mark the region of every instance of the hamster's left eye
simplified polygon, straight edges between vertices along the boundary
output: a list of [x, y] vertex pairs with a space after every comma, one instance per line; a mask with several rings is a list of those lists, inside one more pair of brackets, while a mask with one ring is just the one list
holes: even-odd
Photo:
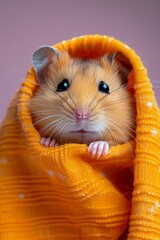
[[100, 92], [104, 93], [109, 94], [109, 87], [105, 82], [101, 81], [100, 82], [98, 88]]
[[57, 87], [57, 92], [61, 92], [66, 91], [69, 87], [69, 83], [68, 79], [65, 79], [59, 83]]

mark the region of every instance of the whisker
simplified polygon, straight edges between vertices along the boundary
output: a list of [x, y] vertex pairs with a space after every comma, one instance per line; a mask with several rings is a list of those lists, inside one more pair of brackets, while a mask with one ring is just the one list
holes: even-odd
[[[72, 107], [71, 106], [65, 99], [65, 95], [62, 91], [60, 94], [54, 91], [53, 93], [64, 101], [71, 109], [72, 110], [74, 111], [74, 108]], [[55, 84], [54, 86], [53, 82], [49, 82], [49, 85], [53, 86], [56, 90]], [[69, 92], [70, 98], [71, 96], [69, 91], [68, 91], [66, 92]], [[63, 97], [61, 95], [62, 93]], [[72, 101], [74, 100], [72, 99], [71, 97]], [[74, 103], [75, 102], [73, 102], [73, 103]]]
[[42, 122], [50, 118], [52, 118], [56, 116], [60, 117], [59, 116], [58, 114], [52, 114], [54, 115], [50, 115], [41, 119], [36, 121], [36, 122], [33, 123], [34, 126], [41, 122]]
[[[126, 100], [128, 100], [128, 98], [118, 98], [114, 100], [110, 101], [112, 102], [107, 102], [106, 101], [105, 106], [102, 107], [105, 107], [111, 106], [117, 104], [125, 103]], [[131, 101], [131, 103], [132, 103], [132, 102]]]
[[[96, 105], [100, 103], [107, 97], [108, 97], [108, 94], [105, 94], [105, 95], [101, 97], [101, 98], [97, 100], [95, 104], [92, 108], [91, 111], [93, 110]], [[122, 83], [119, 87], [113, 90], [109, 93], [109, 95], [113, 93], [114, 92], [118, 91], [119, 89], [120, 91], [122, 87], [123, 89], [125, 85], [123, 84]]]
[[111, 94], [116, 91], [120, 90], [120, 89], [125, 87], [125, 84], [121, 84], [119, 87], [111, 91], [109, 94]]
[[[106, 129], [105, 128], [104, 133], [105, 138], [103, 139], [110, 139], [111, 135], [111, 130], [110, 129]], [[118, 145], [119, 142], [116, 135], [114, 131], [112, 131], [112, 135], [114, 136], [114, 140], [116, 141], [116, 145]]]
[[[108, 131], [109, 132], [108, 137], [109, 140], [110, 136], [110, 135], [114, 136], [114, 140], [116, 143], [116, 145], [120, 144], [118, 139], [117, 138], [117, 137], [114, 132], [114, 130], [113, 132], [110, 128]], [[129, 146], [131, 154], [132, 154], [132, 158], [134, 159], [134, 154], [130, 146]], [[119, 132], [123, 134], [124, 133], [120, 130], [118, 129], [120, 128], [117, 128]], [[126, 141], [127, 143], [126, 138], [124, 135], [125, 139], [124, 144]], [[115, 126], [113, 123], [112, 125], [115, 127]], [[118, 166], [118, 161], [117, 163], [117, 168]], [[115, 168], [116, 170], [116, 165]]]
[[[117, 122], [110, 119], [110, 124], [117, 130], [119, 131], [117, 132], [120, 132], [124, 138], [126, 143], [127, 139], [128, 140], [126, 136], [124, 134], [122, 130], [121, 131], [122, 125], [120, 129], [117, 125], [116, 127], [116, 123], [118, 126]], [[119, 124], [119, 126], [120, 126], [120, 125]], [[113, 131], [112, 130], [112, 132], [113, 132]]]
[[66, 123], [67, 122], [63, 123], [63, 125], [59, 123], [57, 125], [55, 129], [54, 136], [54, 137], [59, 139], [61, 143], [61, 139], [65, 137], [64, 136], [67, 131], [68, 127], [67, 128], [68, 124]]
[[34, 115], [38, 115], [38, 116], [43, 113], [43, 114], [46, 113], [46, 114], [50, 113], [50, 110], [41, 110], [37, 111], [33, 111], [29, 114]]
[[[136, 133], [134, 130], [136, 126], [135, 122], [136, 124], [136, 120], [133, 121], [132, 114], [131, 112], [130, 114], [128, 113], [126, 114], [132, 116], [128, 118], [128, 120], [123, 119], [119, 118], [119, 120], [120, 120], [124, 123], [122, 124], [121, 124], [117, 121], [114, 120], [107, 116], [107, 118], [108, 118], [112, 121], [114, 121], [120, 125], [118, 126], [123, 126], [126, 130], [126, 125], [128, 129], [128, 122], [129, 124], [129, 125], [133, 126], [133, 131]], [[104, 116], [106, 115], [104, 114], [103, 114]]]
[[[130, 146], [129, 146], [131, 154], [132, 154], [132, 158], [134, 159], [134, 154]], [[113, 138], [115, 139], [117, 144], [116, 145], [120, 144], [119, 143], [118, 139], [116, 138], [118, 137]], [[114, 135], [115, 137], [114, 132], [114, 131], [109, 130], [111, 131], [111, 135]], [[122, 142], [127, 143], [126, 139], [125, 137], [125, 141]], [[120, 130], [120, 132], [121, 132], [121, 131]], [[133, 139], [134, 139], [134, 138], [133, 137]], [[118, 163], [117, 164], [118, 166]]]
[[60, 121], [59, 122], [59, 118], [58, 118], [55, 120], [50, 122], [44, 126], [40, 129], [41, 134], [46, 135], [47, 135], [47, 134], [51, 129], [52, 131], [52, 132], [56, 130], [57, 128], [58, 127], [62, 125]]
[[[112, 119], [111, 119], [109, 120], [111, 125], [115, 127], [116, 125], [116, 128], [118, 131], [119, 132], [123, 135], [121, 136], [124, 136], [124, 139], [129, 140], [127, 139], [126, 138], [124, 134], [121, 129], [124, 128], [125, 128], [126, 131], [126, 125], [124, 121], [124, 124], [120, 124], [120, 123]], [[139, 142], [138, 141], [133, 135], [133, 134], [130, 133], [130, 131], [135, 132], [133, 133], [137, 134], [135, 130], [131, 128], [129, 128], [128, 131], [128, 133], [131, 137], [133, 139], [139, 144], [141, 143]]]
[[59, 123], [58, 119], [55, 123], [55, 120], [54, 122], [52, 121], [46, 125], [41, 128], [40, 128], [39, 132], [41, 136], [45, 136], [46, 137], [49, 132], [52, 131], [53, 133], [53, 129], [54, 131], [56, 127]]
[[116, 77], [115, 79], [113, 79], [111, 83], [110, 82], [109, 87], [117, 81]]
[[[71, 106], [63, 97], [58, 94], [54, 92], [50, 92], [53, 94], [57, 96], [62, 99], [62, 102], [65, 102], [69, 107], [69, 109], [67, 111], [71, 114], [73, 114], [74, 110], [75, 111]], [[64, 111], [65, 110], [65, 106], [64, 109], [60, 109], [55, 103], [54, 101], [54, 106], [53, 110], [57, 110], [56, 109], [60, 111], [60, 110]], [[39, 101], [42, 101], [42, 104], [46, 99], [45, 100], [43, 94], [42, 96], [38, 96]], [[34, 105], [36, 106], [35, 103]], [[70, 108], [70, 112], [69, 110]]]
[[[51, 112], [51, 111], [49, 108], [48, 110], [36, 111], [31, 112], [31, 114], [33, 117], [36, 116], [40, 116], [41, 114], [49, 116], [47, 115], [50, 114], [51, 114], [52, 117], [57, 116], [59, 117], [57, 118], [64, 117], [72, 118], [73, 115], [74, 114], [69, 111], [65, 109], [63, 110], [57, 107], [58, 108], [54, 108], [54, 109], [55, 110]], [[57, 114], [55, 114], [51, 113], [54, 112], [54, 111], [57, 110]]]
[[59, 135], [60, 143], [62, 138], [63, 140], [66, 134], [67, 133], [68, 133], [70, 129], [67, 125], [67, 124], [66, 124], [61, 127], [60, 125], [60, 130]]

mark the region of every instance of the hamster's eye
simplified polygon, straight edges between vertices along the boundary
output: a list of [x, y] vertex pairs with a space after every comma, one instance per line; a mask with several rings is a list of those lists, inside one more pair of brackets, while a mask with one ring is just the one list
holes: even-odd
[[100, 92], [104, 93], [109, 94], [109, 87], [105, 82], [101, 81], [100, 82], [98, 87]]
[[61, 92], [66, 91], [69, 87], [69, 83], [68, 79], [65, 79], [59, 83], [57, 87], [57, 92]]

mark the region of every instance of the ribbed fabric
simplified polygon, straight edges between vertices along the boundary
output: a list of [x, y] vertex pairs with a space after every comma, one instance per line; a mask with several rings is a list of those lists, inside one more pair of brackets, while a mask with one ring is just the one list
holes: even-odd
[[89, 240], [93, 239], [118, 240], [129, 224], [128, 240], [160, 240], [160, 113], [154, 95], [150, 81], [147, 76], [147, 72], [139, 57], [133, 50], [123, 43], [111, 37], [95, 35], [76, 38], [62, 42], [54, 46], [61, 51], [67, 50], [74, 57], [98, 57], [104, 54], [119, 51], [128, 57], [133, 67], [133, 71], [130, 75], [128, 84], [135, 96], [137, 112], [136, 123], [136, 140], [128, 143], [111, 148], [108, 156], [95, 160], [91, 159], [87, 153], [87, 146], [79, 144], [67, 144], [62, 146], [49, 148], [40, 145], [40, 137], [33, 125], [27, 104], [36, 90], [36, 77], [33, 68], [29, 70], [19, 90], [9, 106], [6, 117], [0, 129], [0, 240], [65, 240], [80, 239]]

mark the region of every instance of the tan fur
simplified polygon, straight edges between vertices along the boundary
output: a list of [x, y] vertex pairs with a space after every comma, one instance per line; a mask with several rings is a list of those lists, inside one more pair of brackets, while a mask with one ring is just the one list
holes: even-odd
[[[115, 59], [111, 64], [107, 59], [107, 55], [98, 60], [94, 60], [94, 59], [82, 62], [78, 59], [73, 59], [66, 53], [61, 53], [59, 59], [53, 59], [49, 65], [44, 70], [44, 76], [45, 82], [41, 84], [34, 96], [29, 103], [29, 107], [33, 117], [33, 122], [40, 134], [42, 136], [54, 138], [61, 144], [68, 143], [84, 143], [88, 144], [92, 142], [101, 140], [106, 141], [111, 145], [116, 145], [126, 142], [134, 137], [134, 130], [135, 118], [134, 113], [133, 98], [125, 87], [121, 87], [121, 81], [117, 65]], [[77, 108], [89, 111], [90, 113], [90, 117], [88, 121], [82, 120], [78, 123], [75, 118], [75, 112]], [[57, 85], [64, 79], [68, 78], [70, 85], [69, 89], [63, 92], [56, 92]], [[98, 90], [98, 85], [100, 81], [103, 81], [109, 85], [110, 89], [110, 94], [106, 95]], [[76, 131], [83, 129], [91, 133], [86, 134], [82, 134]]]

